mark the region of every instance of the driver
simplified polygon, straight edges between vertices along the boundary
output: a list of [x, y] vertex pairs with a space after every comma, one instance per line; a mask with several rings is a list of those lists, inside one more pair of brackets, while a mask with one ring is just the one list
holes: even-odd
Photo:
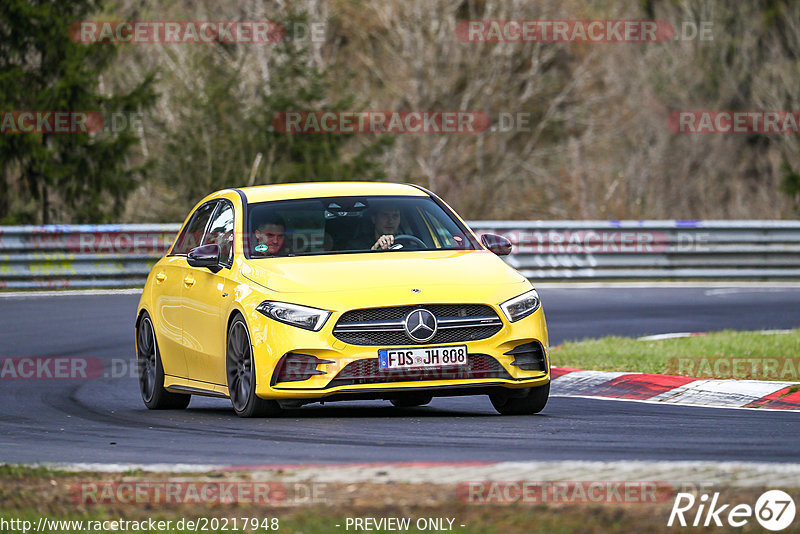
[[394, 243], [394, 236], [398, 234], [401, 218], [400, 210], [395, 206], [385, 205], [380, 207], [372, 217], [375, 241], [370, 250], [389, 249]]

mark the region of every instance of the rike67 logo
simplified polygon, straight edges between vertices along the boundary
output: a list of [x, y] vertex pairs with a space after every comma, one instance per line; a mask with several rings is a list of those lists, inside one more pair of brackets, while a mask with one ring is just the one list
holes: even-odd
[[744, 503], [735, 505], [719, 503], [720, 494], [716, 492], [710, 498], [708, 494], [702, 494], [698, 499], [691, 493], [678, 493], [674, 502], [667, 525], [671, 527], [675, 524], [682, 526], [704, 527], [715, 526], [743, 527], [754, 517], [763, 528], [772, 531], [779, 531], [788, 527], [794, 521], [796, 510], [795, 503], [791, 496], [780, 490], [771, 490], [762, 494], [757, 500], [754, 507]]

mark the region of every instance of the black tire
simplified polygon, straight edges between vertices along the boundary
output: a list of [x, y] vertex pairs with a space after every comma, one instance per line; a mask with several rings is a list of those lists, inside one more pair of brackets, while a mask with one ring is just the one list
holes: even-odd
[[160, 354], [152, 323], [149, 315], [145, 312], [142, 316], [137, 327], [136, 338], [137, 358], [140, 392], [145, 405], [151, 410], [172, 409], [185, 409], [190, 403], [191, 395], [168, 392], [164, 387], [164, 372]]
[[246, 324], [241, 316], [237, 316], [232, 322], [228, 332], [226, 355], [226, 373], [230, 399], [234, 410], [237, 415], [244, 418], [274, 416], [281, 414], [281, 409], [276, 401], [259, 398], [255, 393], [256, 387], [256, 375], [250, 338]]
[[429, 395], [419, 394], [413, 394], [389, 400], [396, 407], [414, 407], [426, 405], [431, 402], [433, 397]]
[[549, 397], [550, 382], [542, 386], [527, 388], [527, 392], [523, 396], [519, 397], [501, 394], [490, 395], [491, 403], [498, 412], [503, 415], [529, 415], [538, 413], [542, 411], [546, 405]]

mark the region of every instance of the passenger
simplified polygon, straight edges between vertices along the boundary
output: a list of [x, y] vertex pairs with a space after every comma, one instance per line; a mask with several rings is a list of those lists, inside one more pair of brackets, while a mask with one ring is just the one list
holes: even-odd
[[272, 214], [266, 220], [262, 221], [255, 231], [256, 245], [254, 249], [257, 254], [269, 256], [280, 256], [285, 255], [285, 233], [286, 225], [283, 218], [277, 214]]

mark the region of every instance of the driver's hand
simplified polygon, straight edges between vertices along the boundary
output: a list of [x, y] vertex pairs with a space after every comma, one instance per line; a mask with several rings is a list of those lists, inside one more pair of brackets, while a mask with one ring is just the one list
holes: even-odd
[[384, 249], [388, 249], [394, 242], [394, 236], [389, 234], [387, 235], [382, 235], [371, 248], [371, 250]]

